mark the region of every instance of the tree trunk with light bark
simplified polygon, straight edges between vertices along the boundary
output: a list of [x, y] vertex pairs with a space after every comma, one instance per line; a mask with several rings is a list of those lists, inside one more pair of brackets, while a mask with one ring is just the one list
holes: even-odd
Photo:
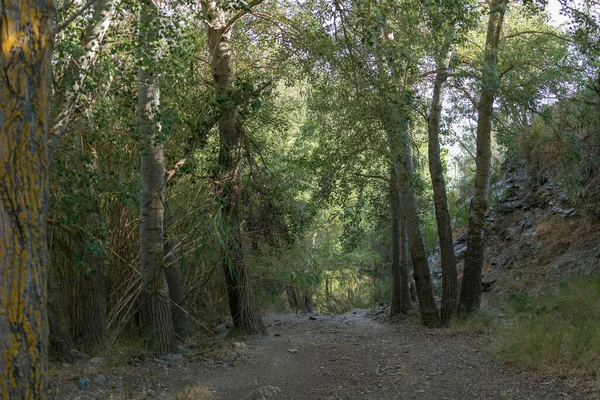
[[175, 339], [168, 288], [164, 272], [163, 255], [164, 244], [163, 240], [165, 189], [165, 162], [159, 117], [160, 93], [157, 77], [152, 66], [157, 62], [155, 44], [157, 40], [156, 22], [158, 11], [150, 0], [143, 2], [140, 14], [140, 56], [144, 60], [138, 70], [139, 85], [138, 90], [138, 117], [141, 142], [141, 167], [142, 197], [140, 217], [140, 254], [142, 287], [141, 294], [141, 309], [143, 329], [150, 346], [156, 354], [165, 354], [175, 352]]

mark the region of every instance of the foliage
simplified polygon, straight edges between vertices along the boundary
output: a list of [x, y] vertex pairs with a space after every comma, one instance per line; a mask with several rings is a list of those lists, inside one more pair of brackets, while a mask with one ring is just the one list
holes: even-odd
[[522, 366], [554, 371], [563, 374], [578, 372], [596, 376], [600, 371], [600, 308], [596, 297], [600, 291], [600, 276], [579, 278], [562, 284], [557, 288], [533, 297], [523, 294], [516, 293], [508, 296], [502, 308], [506, 322], [498, 328], [498, 350], [505, 359]]

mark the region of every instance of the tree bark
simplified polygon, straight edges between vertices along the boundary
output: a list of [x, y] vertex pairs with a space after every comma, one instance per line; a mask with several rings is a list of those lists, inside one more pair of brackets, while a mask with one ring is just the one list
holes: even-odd
[[482, 289], [482, 274], [485, 244], [485, 215], [487, 211], [490, 180], [491, 156], [491, 131], [494, 97], [498, 89], [500, 78], [497, 66], [498, 62], [498, 48], [504, 16], [509, 0], [488, 0], [490, 10], [485, 47], [481, 94], [478, 106], [476, 169], [475, 186], [469, 212], [469, 224], [467, 236], [467, 248], [465, 256], [465, 263], [459, 305], [459, 313], [466, 314], [478, 311], [480, 306]]
[[71, 59], [67, 67], [68, 74], [65, 78], [64, 95], [56, 118], [50, 134], [49, 151], [50, 161], [60, 139], [72, 118], [77, 105], [80, 92], [98, 57], [104, 37], [109, 28], [114, 16], [118, 0], [97, 0], [95, 5], [93, 21], [87, 28], [81, 43], [83, 50], [82, 54], [78, 57]]
[[82, 296], [82, 307], [84, 315], [82, 323], [82, 332], [83, 346], [86, 352], [94, 353], [104, 341], [107, 331], [107, 309], [106, 284], [104, 260], [105, 260], [103, 250], [91, 249], [85, 243], [84, 255], [86, 262], [89, 263], [90, 271], [84, 271], [81, 290]]
[[153, 67], [157, 51], [154, 44], [157, 40], [156, 22], [158, 11], [150, 0], [143, 2], [140, 14], [140, 57], [144, 60], [138, 70], [139, 85], [138, 92], [138, 117], [141, 141], [141, 164], [142, 198], [140, 217], [140, 253], [142, 288], [141, 296], [142, 306], [142, 321], [149, 345], [156, 354], [172, 353], [175, 348], [175, 340], [168, 289], [163, 266], [163, 243], [165, 184], [165, 175], [163, 141], [158, 113], [160, 104], [160, 91]]
[[408, 271], [406, 247], [406, 228], [402, 214], [402, 208], [397, 176], [395, 171], [392, 166], [390, 176], [390, 199], [391, 211], [392, 233], [391, 237], [392, 241], [392, 295], [390, 311], [390, 317], [406, 314], [411, 308], [408, 283]]
[[224, 207], [226, 221], [231, 234], [224, 250], [223, 266], [230, 309], [235, 330], [243, 334], [267, 335], [267, 331], [263, 323], [251, 289], [240, 236], [241, 220], [239, 214], [239, 204], [241, 185], [240, 179], [242, 167], [242, 157], [244, 134], [237, 107], [228, 105], [232, 103], [233, 81], [233, 69], [231, 41], [231, 22], [227, 23], [225, 11], [215, 1], [203, 1], [202, 6], [207, 18], [206, 23], [213, 78], [218, 97], [225, 108], [219, 120], [220, 148], [219, 153], [220, 176], [216, 179], [215, 186], [217, 195]]
[[186, 295], [183, 275], [181, 269], [181, 259], [178, 255], [179, 243], [172, 235], [171, 231], [174, 225], [174, 216], [168, 200], [166, 200], [165, 207], [165, 217], [166, 219], [164, 232], [165, 274], [169, 290], [169, 294], [172, 304], [172, 315], [175, 332], [180, 338], [187, 338], [192, 334], [192, 330], [190, 318], [185, 301]]
[[432, 102], [428, 122], [428, 142], [429, 167], [432, 183], [436, 218], [442, 265], [442, 289], [441, 322], [446, 326], [456, 313], [458, 298], [458, 289], [456, 263], [450, 216], [447, 205], [447, 197], [440, 152], [439, 134], [444, 92], [448, 74], [448, 70], [451, 57], [451, 44], [454, 37], [453, 33], [446, 41], [441, 51], [435, 81]]
[[71, 363], [73, 359], [71, 351], [74, 347], [72, 339], [70, 334], [66, 308], [60, 288], [60, 281], [54, 268], [50, 266], [49, 270], [48, 287], [48, 312], [49, 330], [53, 345], [56, 350], [57, 356], [60, 361], [64, 363]]
[[389, 133], [390, 148], [392, 152], [394, 169], [397, 174], [401, 201], [403, 206], [410, 246], [410, 251], [414, 270], [413, 275], [415, 280], [421, 316], [424, 325], [428, 327], [440, 327], [440, 321], [433, 293], [425, 244], [421, 232], [416, 195], [413, 183], [414, 175], [410, 140], [408, 136], [408, 119], [400, 117], [393, 125]]
[[48, 342], [47, 293], [48, 254], [46, 222], [49, 192], [48, 147], [49, 106], [51, 91], [51, 60], [54, 32], [54, 3], [50, 1], [37, 1], [27, 0], [15, 1], [1, 0], [0, 5], [0, 258], [0, 359], [0, 397], [8, 399], [46, 399], [47, 357]]

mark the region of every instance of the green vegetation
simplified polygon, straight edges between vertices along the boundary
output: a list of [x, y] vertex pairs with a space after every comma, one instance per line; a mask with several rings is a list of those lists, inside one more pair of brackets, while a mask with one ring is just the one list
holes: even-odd
[[600, 288], [600, 276], [579, 278], [563, 283], [558, 287], [536, 296], [528, 296], [524, 294], [509, 294], [502, 307], [504, 313], [503, 321], [495, 331], [498, 338], [498, 349], [503, 358], [518, 365], [567, 374], [574, 372], [589, 374], [596, 377], [600, 374], [600, 304], [599, 300]]

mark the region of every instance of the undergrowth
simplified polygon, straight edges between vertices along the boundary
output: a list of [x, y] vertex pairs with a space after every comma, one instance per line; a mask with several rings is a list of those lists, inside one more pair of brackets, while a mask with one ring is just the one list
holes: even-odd
[[568, 281], [537, 295], [531, 295], [521, 292], [511, 292], [506, 295], [499, 305], [493, 308], [483, 308], [480, 312], [465, 318], [458, 318], [451, 323], [450, 331], [460, 333], [490, 333], [495, 349], [505, 361], [524, 368], [530, 368], [563, 376], [573, 374], [589, 376], [599, 379], [600, 375], [600, 274], [588, 277], [581, 277]]
[[498, 324], [495, 333], [499, 353], [506, 360], [521, 366], [556, 372], [561, 374], [578, 373], [590, 374], [596, 377], [600, 374], [600, 276], [578, 278], [538, 296], [530, 296], [520, 293], [515, 293], [508, 295], [502, 306], [504, 323]]

